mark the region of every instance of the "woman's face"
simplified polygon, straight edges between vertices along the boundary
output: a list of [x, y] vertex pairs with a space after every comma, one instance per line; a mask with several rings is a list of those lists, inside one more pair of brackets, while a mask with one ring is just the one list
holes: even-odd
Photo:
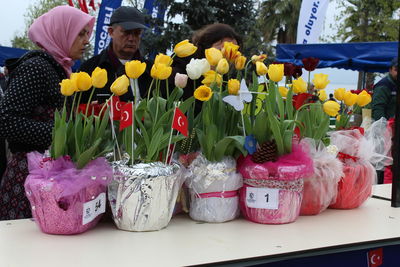
[[89, 36], [90, 30], [88, 25], [86, 25], [80, 32], [74, 41], [70, 49], [69, 55], [71, 59], [76, 60], [82, 58], [83, 55], [86, 49], [86, 46], [89, 42]]
[[236, 45], [237, 45], [237, 41], [235, 39], [228, 37], [224, 38], [223, 39], [218, 41], [219, 42], [215, 42], [212, 46], [214, 48], [218, 48], [216, 49], [222, 50], [222, 49], [224, 46], [224, 42], [231, 42]]

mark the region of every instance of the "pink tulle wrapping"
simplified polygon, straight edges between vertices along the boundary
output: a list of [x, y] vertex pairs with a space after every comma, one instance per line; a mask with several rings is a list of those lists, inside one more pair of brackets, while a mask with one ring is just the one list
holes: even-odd
[[339, 182], [338, 187], [338, 194], [335, 202], [330, 205], [329, 208], [342, 209], [351, 209], [356, 208], [360, 206], [368, 199], [372, 192], [372, 185], [376, 175], [376, 172], [372, 165], [368, 162], [363, 163], [359, 162], [354, 164], [345, 164], [343, 169], [344, 175]]
[[43, 232], [51, 234], [63, 234], [68, 235], [81, 233], [95, 226], [100, 219], [101, 215], [97, 216], [94, 220], [82, 226], [83, 204], [94, 199], [101, 193], [105, 193], [108, 184], [112, 177], [112, 169], [104, 158], [98, 158], [92, 161], [84, 168], [80, 170], [76, 169], [73, 164], [69, 159], [63, 158], [43, 162], [43, 156], [36, 152], [28, 153], [28, 163], [30, 172], [25, 182], [25, 191], [31, 205], [33, 217]]
[[[313, 163], [310, 157], [300, 145], [293, 145], [292, 153], [281, 156], [276, 162], [268, 162], [261, 164], [255, 163], [251, 160], [251, 156], [238, 158], [238, 170], [242, 175], [244, 179], [244, 185], [240, 192], [240, 205], [241, 211], [245, 218], [256, 223], [271, 224], [281, 224], [293, 222], [298, 218], [303, 194], [302, 190], [302, 178], [313, 173]], [[274, 181], [278, 184], [282, 183], [289, 184], [297, 184], [297, 189], [274, 187], [279, 189], [279, 202], [278, 209], [274, 209], [252, 208], [247, 206], [246, 201], [246, 191], [248, 187], [252, 187], [249, 183], [250, 179], [258, 180]]]

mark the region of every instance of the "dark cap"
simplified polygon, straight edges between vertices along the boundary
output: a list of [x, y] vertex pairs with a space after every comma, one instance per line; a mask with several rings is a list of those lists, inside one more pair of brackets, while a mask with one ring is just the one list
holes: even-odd
[[391, 64], [390, 66], [393, 67], [398, 67], [398, 57], [396, 57], [392, 59]]
[[110, 25], [117, 24], [119, 25], [126, 30], [139, 29], [146, 29], [148, 28], [144, 25], [145, 23], [145, 19], [144, 14], [134, 7], [122, 6], [118, 8], [113, 12], [113, 13], [110, 20]]

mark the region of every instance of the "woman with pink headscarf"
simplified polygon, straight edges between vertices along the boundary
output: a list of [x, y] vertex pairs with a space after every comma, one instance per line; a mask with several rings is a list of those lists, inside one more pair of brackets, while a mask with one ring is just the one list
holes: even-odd
[[73, 62], [81, 58], [89, 41], [95, 18], [79, 10], [69, 6], [59, 6], [52, 9], [35, 20], [29, 29], [28, 36], [41, 50], [30, 51], [19, 60], [16, 68], [10, 75], [10, 80], [8, 89], [0, 103], [0, 137], [7, 139], [12, 154], [8, 161], [7, 167], [0, 184], [0, 220], [18, 219], [31, 217], [30, 205], [24, 193], [24, 184], [28, 171], [26, 153], [33, 151], [45, 152], [51, 143], [51, 134], [53, 126], [53, 115], [55, 110], [63, 107], [63, 97], [60, 92], [60, 82], [71, 75]]

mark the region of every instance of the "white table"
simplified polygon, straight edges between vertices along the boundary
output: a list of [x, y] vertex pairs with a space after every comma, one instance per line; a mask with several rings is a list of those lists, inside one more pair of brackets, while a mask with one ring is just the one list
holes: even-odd
[[5, 267], [39, 266], [44, 267], [75, 267], [144, 266], [180, 266], [242, 260], [262, 259], [266, 260], [308, 253], [315, 251], [328, 251], [337, 248], [348, 248], [367, 244], [379, 246], [386, 242], [400, 243], [400, 209], [391, 208], [389, 201], [371, 198], [364, 203], [360, 208], [352, 210], [327, 210], [316, 216], [302, 216], [294, 223], [283, 225], [261, 225], [241, 219], [219, 224], [197, 223], [184, 215], [173, 218], [168, 227], [158, 232], [127, 232], [116, 229], [112, 223], [108, 224], [104, 223], [85, 233], [73, 236], [60, 236], [44, 234], [30, 219], [0, 222], [0, 266]]
[[374, 197], [376, 197], [388, 200], [390, 201], [391, 200], [392, 192], [392, 184], [378, 184], [380, 185], [375, 185], [373, 186], [372, 195]]

